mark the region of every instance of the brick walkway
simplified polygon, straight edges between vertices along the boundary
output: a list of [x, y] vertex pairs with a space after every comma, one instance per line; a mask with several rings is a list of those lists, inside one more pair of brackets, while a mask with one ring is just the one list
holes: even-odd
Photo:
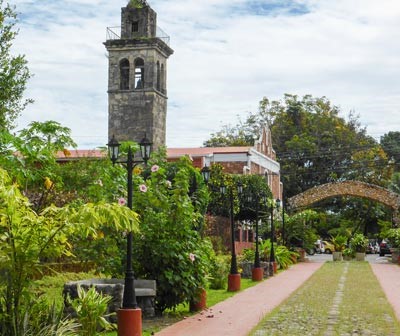
[[400, 266], [396, 264], [390, 263], [380, 263], [375, 264], [371, 264], [372, 269], [380, 284], [389, 302], [392, 306], [394, 310], [396, 317], [400, 322]]
[[299, 287], [318, 269], [322, 266], [322, 263], [304, 262], [293, 266], [288, 270], [278, 274], [273, 277], [236, 295], [218, 304], [203, 312], [190, 317], [162, 330], [155, 335], [159, 336], [238, 336], [246, 336], [260, 321], [265, 315], [291, 295]]

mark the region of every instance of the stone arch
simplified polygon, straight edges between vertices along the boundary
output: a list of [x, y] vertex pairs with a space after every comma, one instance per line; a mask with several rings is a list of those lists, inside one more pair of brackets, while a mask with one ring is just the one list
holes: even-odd
[[364, 198], [379, 202], [389, 207], [393, 210], [393, 221], [397, 227], [400, 223], [399, 213], [400, 203], [400, 195], [387, 189], [383, 188], [379, 186], [358, 181], [345, 181], [343, 182], [339, 182], [329, 183], [314, 187], [300, 194], [294, 196], [288, 199], [288, 205], [291, 210], [303, 208], [325, 199], [337, 196], [351, 196]]

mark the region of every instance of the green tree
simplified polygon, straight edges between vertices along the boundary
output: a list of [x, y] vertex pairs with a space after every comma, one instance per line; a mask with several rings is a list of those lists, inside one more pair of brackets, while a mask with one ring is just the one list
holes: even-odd
[[[358, 180], [383, 186], [387, 186], [390, 180], [393, 169], [387, 154], [373, 138], [367, 135], [365, 128], [361, 127], [358, 116], [351, 112], [346, 120], [340, 116], [341, 110], [325, 97], [316, 98], [309, 95], [300, 97], [286, 93], [282, 101], [269, 101], [266, 97], [261, 101], [257, 113], [250, 113], [244, 121], [240, 120], [236, 126], [225, 127], [219, 132], [211, 136], [204, 144], [208, 146], [252, 145], [258, 136], [261, 127], [267, 126], [271, 129], [273, 146], [277, 155], [277, 159], [281, 167], [281, 177], [284, 187], [285, 199], [298, 194], [315, 186], [331, 182], [338, 182], [346, 180]], [[349, 203], [347, 199], [339, 198], [334, 198], [315, 205], [323, 211], [328, 211], [344, 214], [357, 223], [359, 227], [369, 228], [376, 225], [377, 218], [385, 218], [388, 212], [383, 212], [379, 206], [362, 200]], [[368, 209], [362, 213], [367, 213], [369, 217], [358, 218], [357, 212], [362, 208]], [[360, 223], [359, 219], [365, 222]], [[346, 211], [350, 209], [355, 211]]]
[[389, 159], [394, 160], [396, 171], [400, 171], [400, 132], [398, 131], [395, 132], [391, 131], [381, 137], [380, 142], [381, 145], [383, 149], [386, 153]]
[[44, 122], [31, 122], [28, 127], [19, 131], [17, 135], [11, 136], [8, 132], [3, 133], [4, 144], [3, 151], [3, 155], [0, 159], [0, 163], [19, 184], [24, 186], [26, 191], [31, 187], [43, 184], [45, 177], [53, 178], [56, 165], [56, 154], [60, 151], [66, 151], [66, 147], [77, 147], [70, 135], [70, 129], [62, 126], [57, 122], [53, 121], [46, 121]]
[[38, 214], [31, 209], [29, 201], [20, 191], [17, 184], [13, 184], [6, 171], [0, 169], [0, 298], [0, 335], [13, 335], [17, 336], [22, 335], [27, 326], [27, 319], [32, 302], [37, 299], [32, 293], [31, 289], [32, 281], [44, 266], [42, 260], [50, 258], [55, 258], [65, 255], [70, 255], [71, 249], [69, 238], [74, 232], [79, 231], [87, 236], [96, 234], [98, 226], [106, 224], [119, 231], [132, 230], [138, 232], [138, 217], [136, 213], [115, 203], [111, 204], [102, 203], [94, 204], [89, 203], [78, 207], [67, 206], [62, 208], [53, 206], [46, 208]]
[[316, 228], [318, 224], [320, 215], [316, 212], [312, 210], [305, 210], [303, 211], [288, 217], [286, 222], [287, 228], [287, 235], [286, 237], [289, 244], [293, 246], [301, 246], [305, 248], [312, 248], [318, 237]]
[[347, 121], [339, 116], [340, 109], [324, 97], [317, 98], [307, 95], [301, 98], [295, 95], [285, 94], [283, 101], [269, 101], [266, 97], [261, 101], [257, 113], [250, 113], [245, 121], [240, 120], [235, 127], [225, 127], [222, 131], [212, 135], [204, 144], [208, 146], [222, 145], [227, 146], [239, 144], [252, 145], [259, 134], [260, 128], [266, 125], [271, 129], [274, 148], [277, 154], [277, 159], [281, 165], [282, 178], [285, 186], [285, 196], [290, 197], [315, 186], [329, 182], [351, 179], [367, 180], [374, 183], [381, 182], [382, 175], [387, 179], [388, 159], [374, 139], [367, 135], [365, 128], [361, 127], [357, 116], [351, 112]]
[[399, 194], [400, 194], [400, 172], [397, 172], [392, 175], [391, 181], [389, 185], [389, 189]]
[[[15, 12], [15, 8], [4, 2], [4, 0], [0, 0], [0, 133], [8, 131], [15, 127], [14, 122], [21, 112], [32, 100], [28, 99], [24, 99], [23, 95], [26, 88], [27, 81], [31, 77], [25, 56], [21, 55], [16, 56], [12, 55], [12, 44], [18, 32], [15, 28], [17, 16]], [[0, 141], [0, 149], [3, 147]]]

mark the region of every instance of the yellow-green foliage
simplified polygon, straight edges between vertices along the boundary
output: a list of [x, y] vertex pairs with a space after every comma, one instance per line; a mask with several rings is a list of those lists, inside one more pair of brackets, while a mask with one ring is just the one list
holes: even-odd
[[78, 207], [67, 206], [62, 208], [53, 206], [46, 208], [39, 214], [32, 210], [28, 200], [20, 191], [18, 185], [14, 184], [4, 170], [0, 169], [0, 285], [0, 297], [4, 299], [0, 301], [0, 325], [5, 334], [10, 334], [18, 336], [23, 334], [25, 314], [29, 309], [31, 302], [34, 298], [30, 289], [34, 276], [39, 272], [43, 258], [52, 257], [57, 257], [70, 254], [69, 236], [77, 231], [87, 234], [96, 235], [98, 225], [110, 225], [119, 230], [129, 230], [138, 231], [139, 224], [138, 215], [127, 207], [120, 206], [116, 204], [88, 204]]

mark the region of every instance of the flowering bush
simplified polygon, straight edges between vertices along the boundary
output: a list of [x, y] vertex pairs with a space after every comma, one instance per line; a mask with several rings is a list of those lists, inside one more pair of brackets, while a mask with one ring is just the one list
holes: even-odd
[[[211, 265], [211, 260], [214, 255], [211, 244], [208, 239], [201, 237], [201, 229], [203, 225], [205, 212], [208, 201], [208, 193], [199, 171], [194, 168], [186, 157], [175, 163], [166, 163], [159, 157], [144, 173], [146, 179], [140, 176], [134, 176], [134, 184], [140, 188], [134, 188], [133, 205], [141, 219], [141, 234], [135, 236], [134, 246], [135, 264], [135, 272], [137, 277], [156, 279], [157, 285], [156, 310], [161, 312], [168, 308], [173, 308], [183, 302], [189, 301], [195, 297], [199, 287], [206, 287]], [[145, 193], [142, 186], [146, 187]]]

